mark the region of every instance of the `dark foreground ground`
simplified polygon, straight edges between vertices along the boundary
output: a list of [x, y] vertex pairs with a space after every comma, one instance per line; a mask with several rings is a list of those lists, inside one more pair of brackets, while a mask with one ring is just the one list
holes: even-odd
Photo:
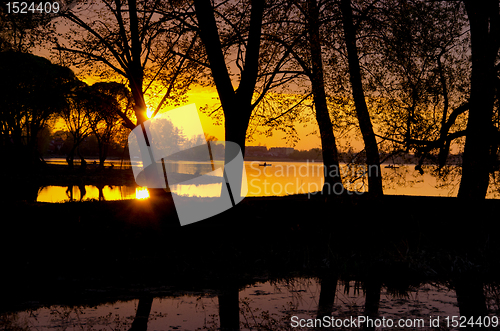
[[233, 209], [209, 219], [183, 227], [179, 225], [171, 197], [165, 196], [142, 200], [112, 201], [107, 202], [91, 201], [51, 204], [3, 200], [1, 204], [3, 214], [0, 224], [1, 275], [0, 290], [0, 312], [53, 304], [87, 304], [139, 297], [145, 294], [161, 296], [174, 290], [219, 289], [229, 285], [241, 287], [259, 280], [293, 277], [297, 275], [319, 277], [334, 275], [345, 280], [374, 281], [399, 291], [428, 281], [496, 283], [500, 278], [499, 201], [465, 202], [452, 198], [389, 196], [374, 200], [364, 196], [323, 198], [298, 195], [288, 197], [246, 198]]
[[172, 286], [189, 289], [217, 287], [228, 282], [244, 285], [258, 279], [299, 275], [320, 276], [324, 273], [334, 273], [348, 279], [380, 278], [386, 284], [398, 287], [435, 279], [446, 279], [460, 275], [473, 275], [485, 280], [497, 280], [499, 269], [498, 257], [499, 249], [497, 217], [499, 207], [497, 201], [488, 201], [482, 205], [465, 206], [454, 199], [416, 197], [388, 197], [376, 202], [361, 199], [353, 202], [337, 201], [326, 203], [322, 199], [308, 200], [302, 195], [283, 198], [247, 198], [234, 209], [208, 220], [182, 227], [178, 225], [171, 201], [162, 197], [145, 200], [102, 202], [93, 201], [58, 204], [40, 204], [12, 203], [1, 206], [4, 213], [0, 227], [2, 259], [1, 309], [15, 309], [31, 303], [59, 303], [132, 296], [144, 291], [161, 291]]

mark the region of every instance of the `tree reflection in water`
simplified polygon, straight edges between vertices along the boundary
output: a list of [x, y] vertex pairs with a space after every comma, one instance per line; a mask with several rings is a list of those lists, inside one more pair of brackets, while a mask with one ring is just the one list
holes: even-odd
[[140, 297], [139, 301], [136, 314], [134, 320], [130, 329], [130, 331], [146, 331], [147, 329], [148, 321], [152, 306], [153, 302], [153, 296], [145, 296], [141, 298]]
[[[26, 330], [36, 328], [40, 330], [57, 329], [70, 325], [86, 330], [108, 327], [117, 330], [147, 330], [188, 329], [213, 330], [290, 330], [293, 315], [304, 319], [321, 319], [325, 316], [332, 316], [336, 319], [346, 319], [363, 315], [369, 316], [373, 319], [384, 317], [396, 321], [400, 319], [424, 319], [427, 330], [429, 317], [440, 317], [442, 327], [446, 316], [499, 316], [500, 288], [497, 284], [482, 285], [475, 277], [464, 277], [454, 280], [447, 285], [431, 284], [423, 284], [404, 293], [387, 287], [379, 281], [371, 281], [363, 283], [357, 281], [343, 282], [335, 274], [317, 278], [296, 278], [249, 285], [240, 291], [236, 286], [225, 285], [218, 291], [198, 294], [197, 298], [189, 294], [175, 297], [154, 298], [152, 294], [143, 296], [138, 300], [92, 307], [76, 306], [53, 306], [49, 308], [0, 315], [0, 328], [6, 329]], [[311, 328], [298, 326], [295, 330], [305, 330]], [[360, 326], [345, 329], [360, 330]]]
[[[384, 193], [390, 195], [456, 196], [460, 182], [461, 168], [451, 165], [439, 169], [435, 166], [422, 166], [425, 174], [421, 174], [411, 165], [400, 165], [396, 168], [382, 168]], [[289, 194], [306, 193], [309, 188], [313, 191], [319, 187], [320, 181], [320, 164], [308, 164], [307, 172], [300, 167], [306, 167], [306, 163], [290, 162], [275, 162], [272, 169], [259, 170], [259, 175], [249, 161], [246, 165], [247, 176], [250, 180], [249, 196], [258, 196], [283, 195]], [[68, 188], [67, 194], [60, 194], [58, 186], [52, 185], [40, 187], [32, 184], [15, 187], [15, 198], [23, 200], [45, 202], [60, 202], [77, 199], [74, 195], [79, 195], [80, 199], [113, 200], [133, 199], [136, 187], [135, 185], [125, 185], [115, 186], [101, 184], [80, 186], [81, 192], [72, 187]], [[356, 164], [341, 165], [345, 188], [352, 191], [364, 191], [367, 187], [365, 166]], [[487, 198], [500, 198], [500, 171], [492, 174]], [[179, 185], [177, 194], [188, 194], [193, 185]], [[213, 185], [206, 185], [205, 189], [207, 196], [212, 196]], [[308, 177], [300, 176], [299, 171], [313, 176]], [[295, 170], [281, 170], [289, 167]], [[196, 195], [201, 192], [198, 186]]]

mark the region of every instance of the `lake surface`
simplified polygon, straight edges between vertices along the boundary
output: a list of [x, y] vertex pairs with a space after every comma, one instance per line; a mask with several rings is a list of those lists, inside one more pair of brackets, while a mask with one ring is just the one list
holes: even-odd
[[[321, 285], [320, 280], [313, 278], [295, 278], [285, 281], [257, 283], [239, 291], [239, 317], [241, 330], [304, 330], [312, 328], [300, 327], [300, 320], [315, 319], [318, 314]], [[0, 321], [12, 328], [38, 330], [128, 330], [134, 320], [139, 303], [139, 299], [127, 301], [121, 301], [89, 307], [83, 306], [53, 306], [0, 315]], [[381, 291], [379, 306], [379, 316], [396, 323], [400, 320], [406, 323], [424, 323], [418, 330], [430, 329], [430, 318], [440, 319], [441, 326], [445, 326], [445, 317], [460, 316], [455, 292], [444, 285], [428, 283], [403, 294], [394, 294], [383, 287]], [[147, 324], [147, 330], [218, 330], [220, 326], [219, 317], [219, 304], [217, 295], [212, 292], [187, 292], [178, 296], [154, 298]], [[347, 319], [363, 316], [366, 297], [359, 284], [352, 282], [345, 284], [332, 278], [334, 292], [333, 306], [330, 306], [330, 314], [336, 319]], [[359, 326], [345, 329], [360, 329]]]
[[[323, 185], [323, 164], [319, 162], [268, 162], [266, 166], [261, 166], [264, 162], [250, 161], [245, 161], [246, 183], [243, 189], [247, 191], [246, 196], [281, 196], [300, 193], [313, 193], [319, 191]], [[400, 165], [390, 169], [387, 165], [382, 165], [382, 174], [385, 194], [392, 195], [441, 196], [456, 196], [460, 180], [459, 167], [449, 167], [450, 172], [444, 180], [432, 174], [435, 166], [423, 166], [425, 171], [423, 175], [414, 169], [414, 165]], [[70, 187], [50, 186], [40, 188], [37, 199], [40, 202], [60, 202], [74, 200], [94, 199], [99, 200], [115, 200], [148, 198], [148, 194], [146, 189], [135, 186], [106, 186], [100, 189], [94, 186], [86, 185], [80, 187], [74, 186]], [[341, 164], [339, 171], [343, 178], [345, 188], [354, 192], [366, 192], [368, 170], [359, 165], [351, 165]], [[177, 194], [188, 196], [217, 197], [220, 193], [222, 183], [217, 184], [191, 185], [171, 185], [171, 191]], [[210, 165], [202, 162], [197, 164], [190, 162], [173, 162], [176, 171], [183, 174], [197, 175], [204, 174], [210, 170]], [[500, 198], [499, 190], [491, 183], [487, 198]], [[106, 165], [123, 166], [131, 166], [118, 161], [111, 161]], [[63, 163], [64, 159], [53, 159], [51, 163]], [[340, 190], [332, 189], [336, 194]]]

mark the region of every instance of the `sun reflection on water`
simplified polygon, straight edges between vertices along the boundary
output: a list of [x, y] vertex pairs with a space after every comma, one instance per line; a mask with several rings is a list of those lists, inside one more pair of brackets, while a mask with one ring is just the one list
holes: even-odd
[[146, 199], [150, 197], [148, 189], [145, 187], [137, 187], [136, 190], [136, 199]]

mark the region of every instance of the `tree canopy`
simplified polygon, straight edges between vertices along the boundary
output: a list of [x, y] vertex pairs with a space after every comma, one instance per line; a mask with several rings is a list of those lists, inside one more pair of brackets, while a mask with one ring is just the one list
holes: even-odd
[[53, 64], [45, 58], [25, 53], [9, 51], [0, 53], [0, 73], [2, 77], [0, 84], [1, 95], [0, 102], [1, 144], [2, 148], [21, 157], [19, 161], [31, 164], [38, 159], [37, 144], [38, 135], [47, 124], [51, 120], [67, 106], [66, 97], [78, 82], [73, 72], [68, 68]]

